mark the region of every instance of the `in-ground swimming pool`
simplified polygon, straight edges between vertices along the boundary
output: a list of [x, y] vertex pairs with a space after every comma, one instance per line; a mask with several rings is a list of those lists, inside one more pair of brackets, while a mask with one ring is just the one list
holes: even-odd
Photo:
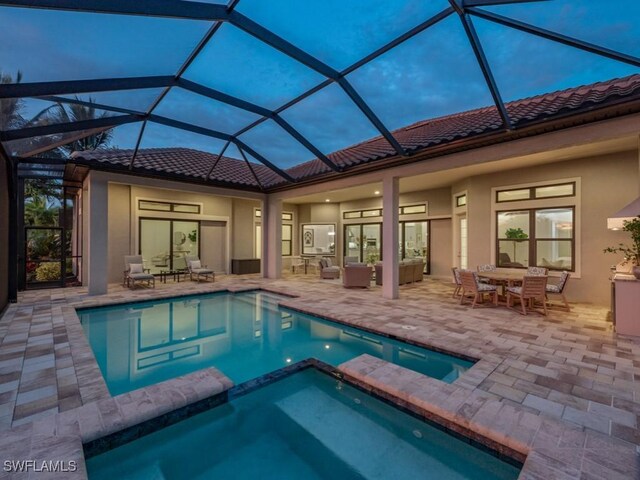
[[298, 479], [311, 480], [320, 478], [341, 479], [425, 479], [452, 480], [473, 479], [484, 480], [497, 479], [504, 480], [517, 478], [520, 469], [472, 445], [314, 369], [307, 369], [241, 397], [87, 460], [87, 469], [91, 480], [132, 479], [192, 479]]
[[79, 317], [111, 394], [117, 395], [207, 367], [216, 367], [237, 384], [255, 378], [293, 363], [312, 357], [332, 365], [337, 365], [366, 353], [450, 383], [471, 366], [471, 362], [404, 343], [308, 315], [281, 308], [277, 305], [284, 297], [260, 291], [233, 294], [225, 292], [89, 309], [78, 310]]

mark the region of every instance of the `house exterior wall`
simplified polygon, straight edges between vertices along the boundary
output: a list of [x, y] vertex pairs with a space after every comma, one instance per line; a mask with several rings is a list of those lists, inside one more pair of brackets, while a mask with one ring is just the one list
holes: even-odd
[[605, 305], [610, 302], [609, 266], [621, 260], [613, 255], [602, 253], [605, 247], [627, 241], [628, 235], [623, 232], [608, 231], [606, 218], [637, 197], [639, 179], [637, 152], [633, 151], [542, 165], [535, 167], [494, 173], [470, 178], [467, 183], [468, 201], [469, 254], [469, 267], [486, 263], [496, 263], [492, 255], [492, 247], [495, 242], [495, 234], [492, 230], [492, 188], [570, 178], [579, 178], [581, 187], [580, 196], [580, 218], [575, 219], [580, 222], [580, 245], [576, 244], [576, 249], [580, 249], [581, 257], [579, 278], [574, 274], [567, 287], [567, 295], [570, 300]]
[[[123, 256], [138, 253], [139, 231], [138, 223], [140, 217], [171, 218], [182, 218], [201, 221], [203, 229], [211, 222], [217, 223], [221, 221], [226, 223], [226, 263], [225, 270], [229, 271], [231, 258], [252, 258], [254, 254], [254, 234], [252, 221], [254, 208], [259, 208], [261, 203], [258, 198], [242, 198], [212, 194], [216, 189], [169, 182], [155, 181], [159, 185], [165, 184], [174, 188], [160, 188], [152, 186], [154, 181], [130, 176], [111, 175], [99, 173], [108, 179], [108, 227], [107, 231], [109, 251], [108, 258], [108, 282], [113, 283], [122, 282]], [[161, 212], [138, 212], [136, 202], [140, 199], [201, 204], [201, 215], [189, 214], [165, 214]]]

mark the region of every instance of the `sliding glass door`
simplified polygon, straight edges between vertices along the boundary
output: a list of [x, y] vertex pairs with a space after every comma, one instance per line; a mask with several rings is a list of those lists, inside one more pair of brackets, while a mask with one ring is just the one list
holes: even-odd
[[163, 270], [182, 270], [187, 269], [186, 256], [199, 256], [200, 226], [199, 222], [195, 221], [160, 219], [140, 218], [140, 238], [139, 251], [143, 258], [144, 265], [153, 275]]
[[359, 262], [373, 264], [382, 259], [382, 231], [380, 222], [373, 224], [359, 224], [345, 225], [345, 247], [344, 245], [345, 256], [353, 257], [357, 257]]
[[423, 258], [425, 263], [425, 273], [429, 273], [429, 221], [419, 221], [417, 222], [400, 222], [399, 227], [399, 240], [400, 246], [399, 251], [400, 259]]

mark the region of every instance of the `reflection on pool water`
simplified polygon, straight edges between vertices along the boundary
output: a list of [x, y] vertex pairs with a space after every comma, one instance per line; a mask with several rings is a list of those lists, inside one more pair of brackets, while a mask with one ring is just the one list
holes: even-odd
[[366, 353], [450, 383], [473, 364], [469, 361], [421, 348], [315, 317], [278, 307], [277, 303], [285, 297], [259, 291], [234, 294], [226, 292], [168, 299], [148, 302], [78, 310], [79, 317], [111, 394], [115, 395], [153, 384], [207, 367], [216, 367], [237, 384], [260, 376], [311, 356], [334, 366]]
[[91, 480], [132, 479], [261, 479], [386, 479], [509, 480], [517, 478], [520, 469], [474, 446], [314, 369], [308, 369], [245, 395], [232, 401], [87, 460], [87, 469]]

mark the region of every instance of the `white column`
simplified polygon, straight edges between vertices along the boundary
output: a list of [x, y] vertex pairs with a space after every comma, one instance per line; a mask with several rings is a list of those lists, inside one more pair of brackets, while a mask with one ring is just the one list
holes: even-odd
[[86, 251], [83, 261], [88, 263], [88, 289], [89, 295], [107, 294], [108, 280], [108, 182], [93, 171], [89, 178], [88, 199], [88, 213], [85, 217], [87, 221], [88, 240]]
[[276, 279], [281, 277], [282, 257], [282, 201], [269, 196], [262, 204], [262, 272], [264, 278]]
[[385, 177], [383, 180], [383, 287], [383, 297], [390, 299], [397, 299], [399, 290], [398, 281], [399, 283], [398, 236], [399, 214], [399, 181], [398, 177]]

